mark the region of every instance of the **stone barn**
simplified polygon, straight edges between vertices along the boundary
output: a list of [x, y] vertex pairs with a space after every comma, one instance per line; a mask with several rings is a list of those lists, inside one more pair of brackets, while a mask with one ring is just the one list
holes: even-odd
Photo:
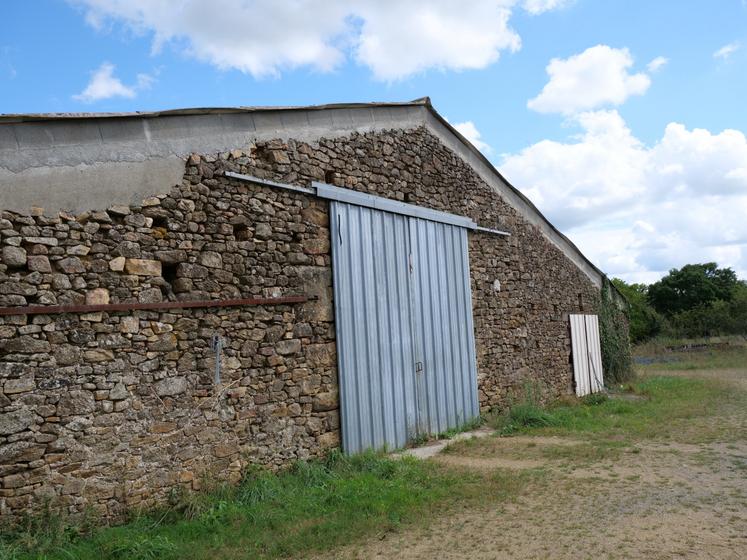
[[574, 391], [568, 314], [596, 314], [606, 277], [430, 105], [428, 98], [406, 103], [380, 103], [278, 108], [193, 109], [129, 114], [5, 115], [0, 121], [0, 514], [11, 519], [48, 499], [73, 514], [91, 506], [103, 516], [120, 517], [127, 509], [155, 506], [175, 487], [198, 488], [204, 474], [236, 482], [250, 462], [275, 468], [340, 447], [346, 452], [403, 447], [414, 439], [468, 424], [484, 411], [501, 406], [530, 383], [548, 399]]

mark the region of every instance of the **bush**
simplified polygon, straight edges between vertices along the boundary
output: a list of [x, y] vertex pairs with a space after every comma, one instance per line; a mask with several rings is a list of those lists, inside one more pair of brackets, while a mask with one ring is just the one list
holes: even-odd
[[556, 425], [556, 420], [553, 415], [546, 411], [542, 405], [542, 387], [532, 383], [526, 383], [516, 402], [510, 405], [505, 413], [495, 416], [493, 423], [497, 430], [505, 435], [527, 428], [536, 427], [544, 427]]
[[556, 425], [557, 421], [550, 413], [534, 404], [525, 403], [512, 407], [509, 411], [508, 417], [511, 423], [515, 428], [532, 427], [543, 427]]
[[127, 535], [127, 537], [112, 541], [105, 544], [102, 548], [105, 550], [106, 558], [126, 560], [156, 560], [160, 559], [173, 558], [177, 550], [177, 546], [165, 536], [131, 535]]
[[594, 393], [584, 396], [581, 400], [584, 405], [591, 406], [600, 405], [608, 400], [607, 394], [602, 392], [597, 392], [599, 393]]

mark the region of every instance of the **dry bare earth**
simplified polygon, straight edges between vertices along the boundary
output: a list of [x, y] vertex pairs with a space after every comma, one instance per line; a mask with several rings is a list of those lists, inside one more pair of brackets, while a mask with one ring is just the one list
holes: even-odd
[[[567, 438], [525, 436], [509, 438], [488, 438], [458, 444], [433, 459], [459, 469], [476, 469], [487, 474], [510, 471], [529, 480], [515, 500], [481, 507], [449, 511], [426, 526], [416, 526], [398, 533], [383, 534], [368, 541], [325, 554], [324, 558], [357, 559], [390, 558], [407, 559], [531, 559], [636, 558], [659, 559], [692, 558], [747, 559], [747, 410], [726, 410], [721, 415], [693, 418], [665, 440], [641, 440], [619, 447], [600, 447], [596, 444]], [[704, 371], [666, 372], [670, 374], [715, 378], [741, 389], [747, 389], [747, 369]]]

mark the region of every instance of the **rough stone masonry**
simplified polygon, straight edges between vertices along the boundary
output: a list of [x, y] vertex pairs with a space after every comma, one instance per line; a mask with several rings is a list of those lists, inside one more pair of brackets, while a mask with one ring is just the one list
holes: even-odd
[[[499, 405], [529, 382], [544, 386], [547, 397], [571, 391], [567, 313], [595, 310], [600, 293], [589, 277], [430, 131], [423, 127], [366, 132], [309, 142], [291, 139], [255, 142], [227, 152], [194, 154], [185, 158], [183, 181], [135, 204], [95, 208], [77, 215], [35, 207], [27, 213], [0, 212], [0, 306], [124, 303], [308, 295], [319, 298], [308, 303], [222, 308], [0, 316], [0, 514], [9, 520], [48, 501], [74, 515], [90, 507], [103, 516], [117, 518], [130, 508], [149, 508], [163, 501], [173, 487], [199, 488], [204, 475], [236, 482], [249, 462], [276, 468], [295, 460], [319, 456], [340, 443], [327, 202], [309, 195], [228, 179], [221, 174], [227, 170], [300, 185], [315, 180], [470, 217], [477, 222], [511, 231], [508, 239], [474, 231], [469, 238], [480, 403], [484, 410]], [[223, 336], [222, 385], [213, 385], [212, 335]]]

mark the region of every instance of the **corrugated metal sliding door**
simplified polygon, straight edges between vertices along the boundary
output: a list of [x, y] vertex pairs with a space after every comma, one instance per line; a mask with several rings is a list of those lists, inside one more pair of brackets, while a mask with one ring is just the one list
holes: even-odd
[[577, 397], [601, 391], [604, 385], [598, 319], [597, 315], [587, 315], [571, 314], [570, 319], [572, 350], [575, 383]]
[[479, 415], [466, 232], [465, 228], [333, 200], [330, 205], [336, 324], [343, 448], [346, 453], [355, 453], [369, 449], [400, 448], [419, 435], [437, 433], [460, 425]]

